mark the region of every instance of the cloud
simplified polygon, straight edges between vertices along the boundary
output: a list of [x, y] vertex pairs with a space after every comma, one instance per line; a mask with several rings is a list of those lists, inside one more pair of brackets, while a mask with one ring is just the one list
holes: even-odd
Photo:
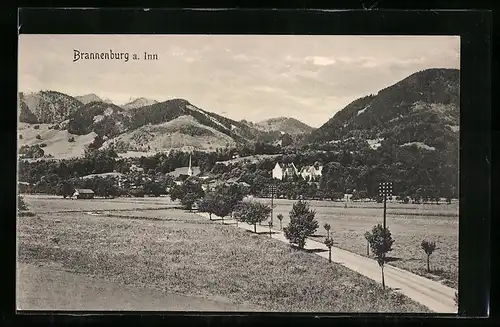
[[[258, 121], [276, 116], [292, 116], [314, 126], [320, 126], [346, 105], [357, 98], [376, 92], [422, 69], [438, 67], [447, 68], [458, 68], [460, 63], [460, 40], [456, 37], [436, 37], [432, 36], [412, 37], [364, 36], [270, 35], [27, 35], [19, 35], [19, 87], [21, 91], [36, 91], [42, 89], [52, 89], [75, 95], [94, 93], [120, 103], [134, 96], [143, 96], [161, 101], [169, 97], [184, 98], [202, 108], [219, 113], [226, 112], [227, 117]], [[130, 61], [126, 63], [118, 61], [98, 61], [72, 62], [72, 49], [84, 51], [106, 51], [110, 49], [141, 54], [145, 51], [159, 54], [159, 61]]]
[[304, 59], [307, 61], [312, 61], [314, 65], [321, 66], [325, 66], [332, 65], [336, 63], [336, 60], [333, 58], [324, 57], [318, 56], [308, 56]]

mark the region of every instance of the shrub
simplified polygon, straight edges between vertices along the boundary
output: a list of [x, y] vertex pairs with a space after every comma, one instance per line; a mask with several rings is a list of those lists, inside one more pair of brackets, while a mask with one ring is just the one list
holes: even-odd
[[280, 222], [280, 230], [282, 230], [282, 221], [284, 217], [283, 214], [279, 213], [277, 216], [277, 218]]
[[35, 215], [35, 213], [28, 211], [20, 211], [18, 214], [19, 217], [34, 217]]
[[41, 134], [37, 134], [36, 137], [36, 139], [41, 140], [42, 139], [40, 135]]
[[75, 140], [73, 136], [69, 138], [68, 141], [69, 142], [75, 142]]
[[170, 191], [170, 197], [173, 201], [180, 200], [183, 207], [187, 210], [191, 211], [193, 206], [199, 199], [203, 198], [204, 194], [201, 184], [194, 179], [189, 178], [180, 185], [175, 185]]
[[48, 145], [45, 143], [41, 143], [39, 146], [42, 148], [46, 147]]
[[34, 128], [34, 129], [38, 129], [41, 127], [39, 125], [35, 125]]
[[334, 243], [333, 244], [333, 240], [332, 238], [328, 236], [325, 240], [324, 243], [328, 248], [329, 250], [329, 260], [330, 264], [332, 262], [331, 259], [331, 249]]
[[24, 200], [24, 198], [22, 196], [18, 195], [18, 200], [17, 204], [18, 206], [18, 210], [23, 211], [27, 211], [28, 209], [28, 207]]
[[379, 225], [374, 226], [371, 233], [366, 235], [371, 247], [372, 251], [376, 257], [378, 263], [381, 268], [382, 276], [382, 285], [385, 290], [384, 268], [384, 264], [388, 261], [386, 255], [389, 251], [392, 251], [392, 245], [394, 241], [388, 228], [383, 228], [381, 224], [377, 224]]
[[331, 228], [330, 224], [326, 223], [323, 225], [324, 228], [327, 232], [327, 237], [331, 236], [330, 235], [329, 233]]
[[300, 200], [293, 204], [292, 212], [291, 210], [290, 215], [290, 222], [288, 226], [284, 228], [284, 232], [285, 236], [291, 244], [296, 244], [300, 249], [304, 249], [306, 238], [309, 236], [313, 235], [319, 226], [318, 222], [315, 219], [315, 211], [309, 209], [309, 203]]
[[141, 188], [134, 188], [136, 189], [131, 189], [129, 193], [132, 197], [144, 197], [145, 193], [143, 189]]
[[434, 251], [436, 249], [436, 245], [433, 241], [431, 242], [424, 240], [421, 242], [421, 246], [427, 256], [427, 272], [430, 272], [430, 256]]
[[367, 253], [367, 256], [369, 256], [369, 247], [370, 235], [371, 235], [369, 231], [368, 231], [366, 232], [365, 232], [364, 236], [367, 241], [367, 245], [366, 249]]

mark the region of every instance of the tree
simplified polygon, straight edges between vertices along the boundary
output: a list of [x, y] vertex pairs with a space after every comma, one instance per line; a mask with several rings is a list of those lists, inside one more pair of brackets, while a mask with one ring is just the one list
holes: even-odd
[[209, 219], [212, 220], [212, 214], [214, 214], [215, 210], [216, 203], [214, 193], [208, 193], [199, 201], [198, 205], [198, 209], [200, 212], [204, 212], [209, 214]]
[[216, 194], [213, 201], [214, 201], [213, 206], [213, 212], [214, 214], [222, 219], [232, 213], [235, 207], [233, 205], [226, 195], [222, 194]]
[[431, 242], [424, 240], [421, 242], [421, 246], [422, 248], [425, 252], [427, 256], [427, 272], [430, 272], [430, 256], [434, 251], [436, 249], [436, 245], [434, 241]]
[[161, 195], [166, 193], [166, 189], [160, 183], [154, 182], [146, 182], [144, 186], [144, 192], [147, 194], [151, 194], [157, 197]]
[[255, 201], [243, 201], [236, 207], [235, 216], [236, 219], [242, 222], [246, 222], [254, 225], [254, 232], [257, 233], [256, 228], [257, 223], [259, 223], [267, 219], [271, 211], [270, 207], [262, 203]]
[[282, 230], [282, 221], [284, 217], [283, 218], [283, 214], [279, 213], [277, 216], [277, 218], [280, 222], [280, 230]]
[[329, 251], [329, 260], [330, 264], [332, 262], [331, 259], [331, 249], [333, 245], [333, 239], [329, 236], [325, 239], [324, 244], [328, 247]]
[[271, 221], [268, 222], [269, 230], [269, 234], [271, 238], [272, 236], [272, 229], [273, 225]]
[[170, 197], [173, 201], [180, 200], [183, 207], [187, 210], [192, 211], [192, 208], [195, 203], [204, 196], [204, 192], [201, 186], [201, 184], [194, 179], [189, 178], [180, 185], [176, 185], [171, 189], [170, 193]]
[[74, 188], [71, 184], [67, 182], [63, 182], [61, 189], [61, 191], [63, 198], [65, 198], [71, 196], [74, 192]]
[[284, 234], [291, 244], [296, 244], [298, 248], [303, 249], [305, 245], [306, 237], [313, 235], [319, 226], [318, 222], [315, 219], [315, 211], [309, 209], [309, 204], [304, 201], [300, 200], [293, 204], [293, 208], [290, 212], [290, 222], [288, 226], [284, 228]]
[[230, 185], [221, 185], [216, 188], [214, 192], [217, 196], [217, 198], [226, 201], [230, 208], [230, 212], [229, 213], [233, 212], [236, 207], [238, 203], [242, 201], [245, 195], [243, 188], [236, 184]]
[[136, 188], [130, 190], [129, 193], [131, 196], [136, 197], [144, 197], [145, 192], [144, 191], [143, 186]]
[[37, 134], [36, 137], [36, 139], [41, 140], [41, 138], [40, 134]]
[[334, 201], [342, 199], [344, 195], [340, 192], [332, 192], [331, 195], [331, 200]]
[[28, 209], [28, 207], [22, 196], [18, 195], [18, 203], [17, 201], [18, 206], [18, 210], [23, 211], [29, 210]]
[[75, 142], [75, 140], [73, 136], [71, 136], [68, 140], [68, 142]]
[[327, 237], [331, 236], [330, 235], [329, 232], [331, 228], [330, 224], [326, 223], [323, 225], [324, 228], [327, 232]]
[[385, 290], [384, 266], [387, 261], [386, 254], [392, 250], [392, 245], [394, 241], [388, 228], [383, 228], [381, 224], [377, 224], [377, 225], [373, 227], [372, 232], [368, 236], [369, 243], [372, 251], [375, 255], [378, 263], [381, 268], [382, 276], [382, 285]]

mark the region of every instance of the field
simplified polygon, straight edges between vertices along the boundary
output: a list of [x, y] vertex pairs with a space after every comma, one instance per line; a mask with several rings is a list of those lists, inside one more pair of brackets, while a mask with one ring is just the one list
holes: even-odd
[[145, 210], [158, 210], [178, 207], [179, 205], [173, 202], [167, 197], [122, 198], [106, 199], [97, 198], [90, 201], [63, 199], [59, 196], [41, 195], [29, 195], [26, 198], [31, 208], [38, 213], [65, 212], [76, 212], [100, 210], [101, 211]]
[[[81, 156], [84, 154], [85, 147], [89, 145], [94, 139], [97, 134], [93, 132], [85, 135], [75, 135], [70, 133], [66, 130], [61, 130], [49, 129], [49, 127], [55, 124], [34, 124], [20, 123], [18, 126], [18, 148], [24, 145], [32, 145], [45, 143], [47, 145], [43, 149], [46, 154], [50, 154], [56, 159], [64, 159]], [[70, 137], [74, 137], [74, 142], [67, 142]], [[39, 141], [35, 136], [40, 135], [41, 139]], [[34, 126], [39, 126], [39, 128], [35, 130]]]
[[[26, 200], [31, 211], [37, 212], [36, 217], [18, 217], [18, 261], [27, 264], [46, 264], [55, 262], [65, 269], [83, 276], [93, 276], [126, 286], [133, 286], [163, 292], [232, 303], [236, 307], [248, 307], [258, 311], [337, 312], [429, 312], [426, 308], [398, 293], [389, 290], [384, 292], [379, 284], [342, 266], [331, 264], [321, 257], [293, 249], [284, 243], [229, 226], [213, 223], [195, 214], [176, 209], [167, 198], [115, 199], [110, 201], [92, 200], [64, 200], [60, 198], [26, 196]], [[91, 207], [93, 211], [109, 211], [100, 215], [86, 213]], [[124, 211], [118, 211], [117, 206], [123, 206], [129, 201]], [[47, 213], [48, 207], [57, 208]], [[60, 212], [71, 208], [73, 212]]]
[[[458, 203], [436, 205], [430, 204], [409, 204], [387, 203], [387, 226], [390, 230], [394, 239], [393, 250], [388, 254], [392, 259], [390, 264], [432, 279], [439, 280], [451, 287], [458, 288]], [[324, 223], [331, 224], [331, 232], [337, 247], [362, 255], [366, 256], [366, 241], [363, 235], [375, 225], [383, 222], [383, 204], [373, 203], [351, 203], [344, 209], [344, 203], [327, 201], [310, 201], [311, 208], [315, 210], [320, 227], [317, 232], [317, 238], [321, 239], [327, 234], [323, 227]], [[282, 224], [286, 226], [289, 221], [289, 215], [294, 201], [282, 199], [274, 199], [274, 224], [279, 229], [279, 222], [276, 217], [280, 212], [284, 217]], [[426, 255], [419, 245], [423, 239], [435, 241], [437, 248], [431, 256], [431, 274], [426, 272]], [[270, 199], [257, 199], [260, 201], [270, 204]]]

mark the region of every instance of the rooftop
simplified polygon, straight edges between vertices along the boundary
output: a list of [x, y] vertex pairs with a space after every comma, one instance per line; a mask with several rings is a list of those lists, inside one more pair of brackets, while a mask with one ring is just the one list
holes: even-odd
[[75, 192], [78, 192], [80, 194], [93, 194], [94, 192], [93, 190], [89, 189], [76, 189]]

